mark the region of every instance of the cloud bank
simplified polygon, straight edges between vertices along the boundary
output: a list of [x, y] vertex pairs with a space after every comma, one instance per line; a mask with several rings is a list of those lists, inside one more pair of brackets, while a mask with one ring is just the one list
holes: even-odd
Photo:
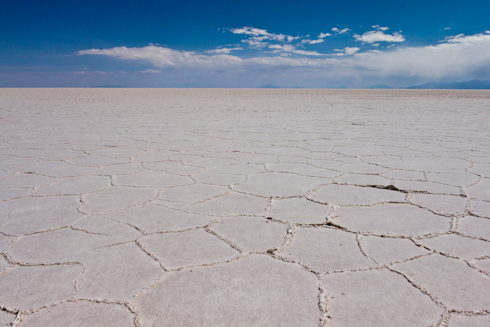
[[[375, 30], [350, 36], [367, 47], [347, 47], [334, 53], [323, 53], [300, 48], [304, 45], [321, 43], [330, 34], [322, 32], [317, 39], [311, 40], [306, 36], [294, 36], [270, 33], [266, 30], [249, 27], [238, 28], [229, 30], [234, 34], [245, 36], [241, 43], [249, 46], [248, 50], [238, 46], [234, 47], [223, 46], [217, 49], [200, 52], [175, 50], [164, 46], [151, 45], [143, 47], [117, 47], [105, 49], [90, 49], [78, 51], [76, 55], [89, 55], [104, 56], [120, 60], [147, 62], [155, 68], [164, 69], [179, 69], [184, 74], [193, 74], [198, 70], [204, 77], [208, 71], [214, 78], [224, 78], [242, 74], [252, 81], [254, 76], [274, 73], [278, 76], [286, 75], [290, 78], [300, 77], [305, 81], [321, 81], [324, 87], [343, 81], [350, 82], [373, 81], [388, 77], [413, 81], [436, 80], [447, 78], [458, 80], [477, 78], [490, 78], [490, 31], [481, 34], [451, 36], [434, 45], [415, 47], [398, 47], [393, 49], [373, 50], [372, 45], [381, 42], [404, 42], [406, 37], [397, 32], [391, 34], [385, 33], [389, 28], [374, 25]], [[246, 57], [236, 55], [242, 54], [245, 50], [249, 51]], [[338, 34], [343, 31], [333, 27], [334, 32]], [[252, 50], [257, 53], [253, 56]]]

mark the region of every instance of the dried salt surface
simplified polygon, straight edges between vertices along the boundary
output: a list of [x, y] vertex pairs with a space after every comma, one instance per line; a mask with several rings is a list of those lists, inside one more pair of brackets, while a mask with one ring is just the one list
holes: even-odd
[[462, 193], [458, 187], [433, 182], [423, 181], [407, 181], [401, 180], [403, 181], [395, 181], [394, 186], [402, 190], [415, 193], [423, 193], [440, 194], [459, 195]]
[[379, 235], [402, 236], [406, 237], [448, 232], [450, 228], [450, 218], [437, 215], [429, 211], [407, 204], [393, 204], [389, 203], [368, 207], [345, 207], [337, 209], [333, 223], [353, 231], [372, 233]]
[[449, 321], [449, 327], [465, 327], [469, 326], [474, 327], [488, 327], [490, 324], [490, 315], [480, 316], [462, 316], [456, 315], [451, 317]]
[[429, 297], [415, 288], [403, 277], [386, 269], [380, 270], [330, 275], [326, 276], [323, 280], [328, 296], [328, 311], [331, 318], [328, 326], [433, 326], [439, 321], [444, 309], [436, 305]]
[[[161, 276], [164, 271], [161, 266], [144, 252], [134, 243], [129, 243], [96, 249], [89, 252], [80, 260], [85, 268], [84, 275], [79, 280], [77, 297], [101, 300], [106, 299], [112, 299], [118, 301], [128, 301], [144, 289], [149, 284]], [[119, 287], [124, 284], [126, 287]]]
[[213, 198], [201, 203], [198, 203], [190, 207], [191, 212], [221, 216], [244, 215], [264, 215], [268, 202], [267, 198], [233, 192], [220, 197]]
[[490, 309], [489, 203], [490, 129], [483, 117], [489, 116], [489, 91], [260, 90], [124, 89], [3, 89], [0, 98], [0, 309], [0, 325], [37, 326], [151, 326], [155, 325], [272, 326], [362, 326], [371, 325], [424, 326], [487, 326]]
[[100, 247], [118, 243], [118, 240], [103, 234], [86, 232], [81, 230], [77, 230], [66, 228], [44, 233], [38, 233], [21, 237], [6, 252], [14, 262], [34, 264], [39, 264], [46, 263], [53, 264], [67, 262], [77, 262], [86, 252]]
[[268, 216], [282, 221], [301, 224], [325, 224], [327, 217], [331, 212], [333, 208], [329, 205], [326, 205], [313, 202], [303, 198], [288, 198], [284, 199], [272, 199]]
[[473, 172], [481, 176], [488, 178], [490, 178], [490, 162], [487, 161], [486, 163], [475, 163], [472, 167], [468, 169], [468, 171]]
[[156, 198], [158, 194], [158, 190], [155, 188], [141, 187], [140, 188], [134, 187], [118, 186], [120, 187], [112, 187], [84, 195], [83, 198], [84, 204], [82, 208], [82, 212], [90, 214], [115, 210], [146, 203]]
[[481, 178], [477, 175], [471, 174], [459, 174], [451, 173], [453, 174], [441, 173], [427, 173], [426, 175], [428, 180], [431, 181], [451, 185], [461, 187], [469, 186], [477, 182]]
[[135, 228], [143, 233], [164, 232], [182, 231], [199, 227], [203, 227], [207, 225], [216, 218], [212, 216], [190, 213], [179, 210], [175, 210], [154, 204], [146, 204], [142, 205], [115, 211], [109, 213], [98, 215], [98, 217], [119, 221]]
[[385, 187], [391, 184], [390, 179], [383, 177], [379, 175], [355, 174], [346, 174], [341, 176], [334, 179], [336, 183], [343, 184], [351, 184], [367, 186], [377, 185], [380, 186]]
[[0, 252], [3, 252], [8, 248], [15, 238], [14, 236], [9, 236], [2, 234], [0, 234]]
[[212, 185], [204, 184], [191, 184], [193, 185], [178, 186], [170, 188], [163, 189], [160, 193], [160, 199], [167, 201], [176, 202], [180, 202], [188, 204], [189, 206], [198, 202], [204, 201], [229, 192], [229, 188], [225, 186]]
[[0, 189], [0, 201], [10, 200], [27, 196], [32, 192], [29, 188], [10, 188], [8, 189]]
[[270, 173], [259, 174], [250, 176], [246, 182], [237, 186], [234, 186], [233, 189], [243, 192], [261, 196], [274, 197], [280, 197], [301, 196], [306, 194], [310, 190], [315, 188], [329, 181], [318, 178], [287, 173], [280, 173], [272, 172]]
[[311, 165], [305, 164], [300, 164], [282, 163], [280, 164], [267, 164], [266, 166], [267, 170], [276, 172], [295, 173], [301, 175], [307, 176], [316, 177], [326, 178], [325, 183], [332, 181], [329, 179], [340, 175], [340, 173], [332, 170], [324, 169], [315, 167]]
[[0, 257], [0, 272], [7, 268], [9, 266], [8, 262], [4, 257]]
[[33, 266], [15, 266], [2, 273], [0, 280], [0, 303], [11, 310], [22, 310], [26, 311], [66, 300], [74, 296], [76, 291], [75, 286], [76, 280], [82, 275], [83, 269], [82, 265], [77, 265]]
[[216, 185], [224, 185], [222, 186], [237, 184], [242, 183], [246, 180], [246, 176], [240, 175], [228, 174], [224, 174], [218, 173], [211, 171], [205, 171], [192, 175], [193, 179], [197, 181], [198, 183]]
[[140, 173], [128, 175], [116, 176], [113, 179], [114, 185], [131, 186], [139, 186], [162, 187], [166, 187], [177, 186], [181, 185], [192, 184], [193, 182], [189, 177], [183, 176], [179, 176], [171, 174], [164, 172], [146, 172], [144, 173]]
[[480, 201], [470, 201], [469, 210], [472, 214], [482, 217], [489, 218], [490, 220], [490, 202]]
[[425, 194], [413, 194], [409, 200], [412, 203], [428, 209], [434, 212], [441, 214], [458, 216], [464, 213], [466, 207], [467, 201], [465, 198], [461, 197], [445, 195]]
[[265, 252], [272, 249], [279, 248], [285, 241], [287, 234], [288, 226], [283, 224], [277, 223], [273, 221], [257, 217], [232, 217], [221, 220], [222, 221], [214, 225], [211, 229], [221, 236], [230, 241], [244, 251], [251, 252]]
[[451, 256], [461, 258], [466, 260], [470, 260], [474, 258], [485, 257], [490, 256], [490, 242], [481, 240], [474, 239], [458, 235], [450, 234], [452, 235], [443, 235], [433, 238], [420, 241], [427, 247]]
[[295, 231], [295, 236], [291, 245], [280, 255], [305, 265], [317, 271], [328, 272], [350, 270], [378, 266], [374, 262], [363, 254], [359, 246], [355, 234], [347, 233], [341, 231], [328, 228], [301, 228]]
[[295, 265], [261, 256], [250, 256], [230, 263], [215, 266], [194, 268], [186, 271], [169, 273], [149, 290], [134, 300], [134, 306], [141, 315], [142, 326], [168, 325], [179, 326], [197, 325], [202, 326], [318, 326], [321, 314], [318, 305], [318, 279], [312, 274]]
[[[98, 171], [98, 167], [86, 167], [70, 165], [69, 166], [55, 169], [48, 171], [43, 172], [42, 174], [46, 176], [59, 178], [64, 177], [89, 176], [88, 175], [94, 174]], [[113, 166], [107, 166], [112, 168]]]
[[405, 202], [405, 194], [398, 192], [375, 188], [362, 187], [347, 185], [337, 185], [333, 184], [324, 186], [310, 195], [311, 199], [319, 202], [339, 205], [371, 205], [384, 202]]
[[77, 196], [54, 196], [49, 198], [37, 197], [29, 197], [0, 202], [0, 231], [6, 234], [17, 235], [27, 234], [47, 231], [74, 224], [84, 215], [77, 210], [81, 204]]
[[65, 195], [80, 194], [102, 190], [106, 188], [110, 187], [110, 178], [103, 176], [79, 176], [73, 177], [64, 178], [56, 182], [46, 186], [38, 188], [31, 193], [37, 195], [57, 195], [61, 194]]
[[98, 327], [113, 326], [130, 327], [134, 326], [134, 316], [130, 311], [122, 306], [115, 304], [97, 303], [85, 301], [78, 301], [76, 302], [70, 302], [44, 309], [24, 317], [20, 326], [26, 327], [39, 326], [55, 326], [78, 327]]
[[481, 238], [490, 241], [490, 219], [480, 218], [472, 216], [468, 216], [460, 219], [459, 218], [457, 231], [466, 235], [470, 235], [471, 236]]
[[100, 175], [121, 175], [138, 173], [145, 172], [145, 169], [141, 164], [137, 163], [132, 163], [128, 164], [114, 165], [109, 166], [105, 166], [98, 169], [97, 170], [97, 174]]
[[215, 263], [229, 260], [238, 256], [239, 252], [206, 231], [201, 229], [177, 233], [157, 234], [148, 235], [140, 239], [140, 243], [145, 251], [151, 254], [160, 261], [166, 269], [176, 269], [188, 266], [192, 266]]
[[473, 261], [473, 264], [478, 268], [489, 273], [490, 275], [490, 259], [481, 259], [483, 260], [479, 260]]
[[15, 314], [9, 313], [5, 311], [0, 311], [0, 326], [3, 327], [12, 326], [11, 324], [15, 319]]
[[437, 298], [445, 305], [453, 310], [476, 311], [488, 310], [490, 303], [490, 298], [487, 293], [490, 288], [490, 277], [479, 272], [468, 266], [465, 262], [435, 254], [430, 256], [423, 257], [410, 261], [394, 265], [394, 269], [403, 273], [416, 284]]
[[13, 188], [17, 187], [24, 188], [31, 188], [43, 186], [56, 181], [56, 179], [45, 176], [32, 174], [16, 173], [15, 175], [6, 177], [2, 179], [2, 187], [6, 187]]
[[429, 253], [430, 252], [422, 247], [417, 247], [414, 243], [407, 239], [367, 236], [362, 236], [361, 241], [366, 255], [381, 265], [386, 265], [395, 262], [403, 261], [418, 256]]
[[469, 197], [477, 199], [477, 200], [490, 201], [490, 178], [483, 178], [476, 184], [465, 188], [466, 193]]

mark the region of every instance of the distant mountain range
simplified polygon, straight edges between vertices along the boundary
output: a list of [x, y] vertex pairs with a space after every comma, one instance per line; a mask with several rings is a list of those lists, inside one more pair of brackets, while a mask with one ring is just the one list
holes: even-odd
[[282, 88], [299, 89], [304, 87], [297, 86], [283, 87], [271, 84], [266, 84], [268, 85], [265, 85], [258, 88]]
[[282, 88], [279, 86], [274, 85], [270, 84], [265, 85], [258, 88]]
[[[474, 80], [466, 81], [462, 82], [442, 83], [428, 83], [407, 87], [402, 87], [398, 89], [490, 89], [490, 80], [480, 80], [476, 79]], [[397, 89], [395, 88], [384, 84], [382, 85], [373, 85], [368, 87], [368, 89]], [[268, 84], [260, 87], [261, 88], [284, 88], [279, 86]], [[339, 86], [333, 88], [337, 89], [342, 88], [348, 88], [344, 86]], [[291, 87], [283, 87], [286, 88], [302, 88], [297, 86]]]
[[[403, 87], [399, 89], [490, 89], [490, 80], [480, 80], [474, 79], [476, 80], [472, 80], [463, 82], [441, 83], [428, 83], [407, 87]], [[367, 88], [371, 89], [392, 89], [394, 88], [387, 85], [374, 85]]]
[[87, 86], [85, 87], [94, 88], [127, 88], [127, 86], [111, 85], [98, 85], [96, 86]]
[[476, 80], [472, 80], [463, 82], [443, 83], [428, 83], [420, 85], [414, 86], [406, 87], [406, 89], [490, 89], [490, 80], [480, 80], [474, 79]]
[[369, 86], [368, 89], [392, 89], [393, 87], [386, 85], [372, 85], [374, 86]]
[[[290, 89], [302, 89], [306, 87], [296, 86], [297, 85], [293, 86], [283, 87], [271, 84], [267, 84], [259, 87], [257, 88], [275, 89], [279, 88]], [[338, 86], [334, 87], [330, 87], [333, 89], [346, 89], [349, 87], [343, 86]]]
[[[474, 79], [476, 80], [472, 80], [463, 82], [441, 83], [428, 83], [407, 87], [403, 87], [399, 89], [490, 89], [490, 81], [486, 80], [480, 80]], [[387, 85], [374, 85], [367, 88], [371, 89], [390, 89], [394, 88]]]

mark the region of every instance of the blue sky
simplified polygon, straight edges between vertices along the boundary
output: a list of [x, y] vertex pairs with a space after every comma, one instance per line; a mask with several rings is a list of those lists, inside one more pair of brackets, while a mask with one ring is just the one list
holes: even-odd
[[426, 1], [272, 1], [268, 0], [204, 1], [58, 1], [2, 0], [0, 6], [0, 87], [65, 87], [100, 86], [157, 87], [256, 87], [267, 84], [316, 88], [339, 87], [361, 88], [379, 84], [401, 87], [428, 82], [448, 82], [490, 78], [490, 1]]

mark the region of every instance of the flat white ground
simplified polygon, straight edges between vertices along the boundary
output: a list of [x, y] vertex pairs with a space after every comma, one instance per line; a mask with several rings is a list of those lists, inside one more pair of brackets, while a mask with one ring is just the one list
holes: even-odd
[[0, 326], [264, 326], [490, 326], [490, 91], [242, 90], [146, 89], [0, 89]]

